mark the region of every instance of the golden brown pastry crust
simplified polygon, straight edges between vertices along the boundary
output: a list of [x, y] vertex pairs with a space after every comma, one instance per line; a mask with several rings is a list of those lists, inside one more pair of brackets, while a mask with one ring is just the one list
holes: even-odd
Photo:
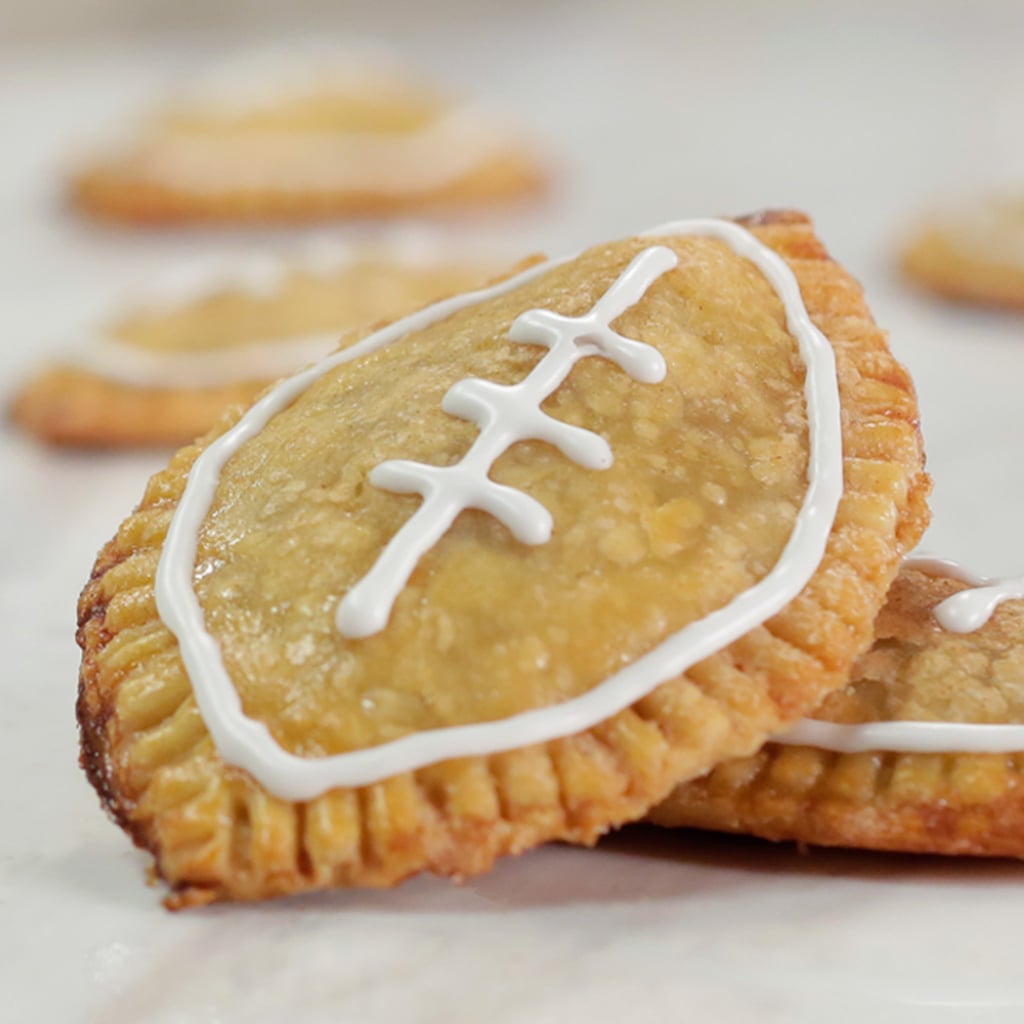
[[[649, 820], [668, 827], [698, 827], [817, 845], [959, 855], [1024, 857], [1024, 754], [932, 754], [889, 752], [842, 753], [769, 743], [752, 757], [719, 765], [708, 776], [681, 786], [649, 815]], [[837, 722], [908, 720], [1019, 724], [1024, 717], [1024, 601], [1001, 606], [988, 624], [972, 634], [945, 633], [932, 619], [932, 608], [965, 585], [905, 569], [896, 581], [877, 623], [876, 645], [857, 662], [850, 686], [829, 696], [814, 717]]]
[[[173, 638], [154, 613], [153, 580], [163, 538], [195, 457], [236, 418], [229, 415], [209, 437], [176, 455], [169, 468], [152, 479], [142, 503], [102, 552], [79, 604], [79, 641], [83, 650], [78, 711], [82, 732], [82, 764], [111, 814], [156, 860], [156, 870], [172, 887], [172, 907], [225, 899], [251, 899], [341, 885], [389, 886], [421, 870], [460, 878], [486, 870], [498, 858], [555, 838], [590, 844], [610, 827], [640, 816], [681, 778], [693, 777], [724, 757], [749, 753], [774, 729], [798, 716], [846, 679], [853, 659], [870, 640], [870, 626], [904, 551], [917, 540], [925, 525], [927, 488], [913, 391], [908, 375], [891, 356], [855, 282], [829, 259], [805, 217], [781, 212], [744, 221], [791, 264], [813, 319], [834, 344], [843, 399], [846, 489], [824, 561], [802, 595], [772, 620], [618, 715], [581, 734], [492, 756], [449, 761], [358, 789], [339, 789], [305, 803], [290, 803], [269, 795], [242, 772], [221, 764], [194, 705]], [[133, 677], [141, 663], [153, 671]]]

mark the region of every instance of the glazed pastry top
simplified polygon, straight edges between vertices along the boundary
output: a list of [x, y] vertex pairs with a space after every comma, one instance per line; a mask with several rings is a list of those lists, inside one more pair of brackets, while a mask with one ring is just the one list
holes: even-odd
[[803, 367], [779, 297], [759, 270], [713, 238], [670, 238], [680, 262], [613, 324], [621, 335], [657, 348], [668, 366], [661, 384], [639, 382], [605, 359], [584, 359], [542, 407], [550, 417], [601, 434], [614, 454], [613, 465], [599, 472], [576, 464], [548, 443], [525, 440], [497, 459], [490, 478], [540, 501], [555, 523], [550, 542], [526, 548], [496, 519], [467, 510], [420, 563], [381, 634], [349, 641], [334, 627], [335, 604], [366, 572], [421, 501], [369, 485], [370, 470], [392, 458], [445, 467], [461, 459], [479, 428], [442, 410], [444, 395], [455, 384], [472, 376], [507, 386], [525, 379], [544, 350], [508, 340], [515, 317], [536, 307], [575, 317], [591, 309], [635, 255], [658, 240], [634, 240], [592, 250], [573, 262], [547, 270], [520, 286], [326, 372], [227, 461], [199, 537], [195, 576], [198, 601], [247, 714], [265, 723], [283, 748], [309, 757], [355, 750], [423, 730], [502, 718], [579, 696], [686, 625], [729, 602], [770, 572], [788, 540], [807, 488], [808, 440]]

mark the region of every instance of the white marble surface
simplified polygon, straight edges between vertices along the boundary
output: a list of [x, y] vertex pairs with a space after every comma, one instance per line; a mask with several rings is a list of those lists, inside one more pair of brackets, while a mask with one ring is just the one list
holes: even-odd
[[[0, 1020], [16, 1022], [542, 1022], [686, 1019], [704, 1022], [1021, 1021], [1024, 1009], [1018, 945], [1024, 902], [1024, 869], [1011, 865], [795, 851], [742, 841], [628, 830], [593, 852], [558, 847], [527, 855], [459, 888], [424, 878], [391, 893], [333, 895], [268, 906], [168, 915], [144, 881], [144, 862], [103, 816], [76, 766], [74, 603], [95, 554], [163, 457], [47, 452], [4, 427], [0, 435], [0, 623], [4, 656], [0, 696]], [[579, 3], [507, 6], [494, 20], [409, 13], [392, 33], [456, 82], [500, 97], [551, 139], [564, 165], [561, 188], [543, 211], [491, 221], [478, 232], [511, 247], [563, 249], [679, 217], [791, 204], [811, 210], [833, 251], [863, 279], [879, 319], [918, 381], [935, 490], [930, 546], [972, 562], [983, 572], [1024, 571], [1020, 523], [1024, 500], [1024, 319], [943, 307], [909, 293], [892, 273], [893, 245], [909, 216], [934, 194], [1024, 176], [1024, 66], [1019, 58], [1024, 12], [1009, 4], [860, 5], [843, 13], [790, 3], [693, 9], [644, 1], [615, 6]], [[203, 247], [247, 249], [274, 240], [270, 233], [173, 232], [143, 236], [86, 226], [60, 208], [54, 175], [72, 137], [104, 125], [217, 48], [211, 36], [135, 41], [127, 37], [0, 54], [0, 378], [5, 396], [19, 376], [131, 282]]]

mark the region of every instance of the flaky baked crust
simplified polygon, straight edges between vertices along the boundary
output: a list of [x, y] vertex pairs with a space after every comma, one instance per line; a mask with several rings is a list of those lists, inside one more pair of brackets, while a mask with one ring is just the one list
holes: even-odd
[[[650, 821], [670, 827], [698, 827], [817, 845], [956, 855], [1024, 856], [1024, 754], [866, 752], [850, 754], [769, 743], [752, 757], [719, 765], [708, 776], [680, 787], [650, 814]], [[998, 609], [990, 622], [972, 634], [944, 632], [933, 620], [932, 608], [965, 585], [905, 569], [895, 583], [877, 624], [875, 646], [857, 662], [850, 687], [831, 695], [813, 717], [838, 722], [907, 720], [1020, 724], [1024, 719], [1024, 602], [1009, 602]]]
[[609, 828], [640, 816], [683, 778], [694, 777], [724, 758], [751, 754], [777, 728], [795, 719], [847, 679], [853, 659], [869, 643], [871, 625], [905, 550], [915, 543], [926, 524], [926, 480], [912, 382], [887, 349], [884, 335], [872, 322], [859, 287], [827, 254], [802, 214], [782, 213], [746, 218], [743, 223], [791, 264], [812, 317], [835, 347], [843, 406], [846, 488], [824, 560], [803, 593], [778, 616], [614, 717], [577, 735], [488, 757], [452, 760], [357, 789], [337, 789], [303, 804], [274, 798], [244, 773], [220, 762], [195, 705], [174, 639], [155, 613], [153, 583], [161, 545], [194, 459], [236, 419], [232, 415], [197, 445], [179, 452], [166, 470], [153, 478], [139, 507], [101, 553], [80, 601], [78, 639], [83, 651], [78, 708], [84, 768], [109, 812], [140, 846], [154, 853], [157, 873], [172, 887], [168, 905], [178, 907], [224, 899], [257, 899], [304, 890], [350, 885], [388, 886], [422, 870], [458, 878], [484, 871], [498, 858], [555, 838], [590, 844]]

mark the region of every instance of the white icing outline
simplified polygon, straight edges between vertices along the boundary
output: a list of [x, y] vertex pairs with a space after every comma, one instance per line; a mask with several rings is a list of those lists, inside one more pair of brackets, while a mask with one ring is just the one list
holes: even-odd
[[643, 237], [696, 236], [716, 238], [756, 265], [784, 303], [787, 322], [806, 367], [804, 388], [809, 429], [808, 487], [792, 533], [777, 564], [759, 582], [716, 611], [674, 633], [654, 649], [576, 698], [497, 721], [441, 728], [412, 734], [377, 746], [321, 758], [302, 758], [280, 748], [265, 724], [245, 716], [239, 696], [224, 667], [216, 640], [207, 632], [192, 583], [200, 528], [215, 496], [221, 469], [231, 456], [318, 378], [340, 365], [377, 350], [465, 308], [513, 290], [575, 256], [541, 264], [492, 287], [445, 300], [397, 322], [274, 387], [196, 460], [167, 534], [156, 576], [156, 602], [161, 618], [177, 639], [201, 715], [223, 761], [248, 771], [271, 792], [285, 799], [308, 800], [338, 786], [358, 787], [451, 758], [488, 755], [577, 733], [611, 717], [779, 612], [802, 590], [821, 562], [843, 490], [841, 414], [834, 354], [828, 341], [812, 323], [792, 271], [782, 258], [743, 228], [731, 222], [706, 219], [668, 223], [645, 233]]
[[[805, 717], [769, 741], [777, 744], [810, 747], [840, 753], [883, 752], [910, 753], [1015, 753], [1024, 751], [1024, 724], [933, 722], [910, 720], [857, 723], [834, 723]], [[993, 579], [980, 575], [954, 560], [921, 553], [904, 558], [903, 567], [938, 577], [954, 579], [969, 585], [972, 589], [960, 591], [941, 602], [932, 611], [941, 628], [950, 632], [967, 633], [982, 627], [1002, 601], [1024, 597], [1024, 577]]]
[[996, 580], [989, 580], [983, 585], [952, 595], [937, 606], [933, 613], [937, 621], [946, 631], [963, 634], [975, 631], [987, 623], [999, 605], [1009, 600], [1024, 598], [1024, 577]]
[[587, 313], [573, 318], [538, 309], [517, 316], [506, 334], [510, 341], [547, 347], [549, 351], [521, 382], [509, 386], [474, 378], [461, 380], [450, 388], [442, 402], [444, 412], [478, 424], [481, 431], [459, 462], [442, 466], [390, 459], [373, 468], [368, 479], [373, 486], [400, 494], [418, 493], [424, 501], [391, 539], [367, 573], [346, 594], [337, 608], [336, 625], [344, 637], [363, 639], [385, 628], [395, 603], [424, 554], [433, 548], [465, 509], [478, 509], [497, 518], [524, 545], [547, 544], [554, 525], [549, 511], [529, 495], [489, 479], [495, 461], [513, 445], [524, 440], [545, 440], [581, 466], [596, 470], [611, 468], [614, 458], [606, 440], [594, 432], [562, 422], [544, 413], [540, 405], [562, 385], [578, 361], [595, 355], [613, 362], [638, 382], [657, 383], [664, 379], [667, 366], [661, 353], [652, 346], [623, 337], [612, 330], [609, 324], [642, 299], [656, 279], [679, 264], [677, 255], [665, 246], [654, 246], [639, 253]]
[[835, 723], [812, 719], [804, 719], [769, 741], [783, 745], [807, 746], [839, 753], [884, 752], [907, 753], [1015, 753], [1024, 751], [1024, 725], [909, 721], [889, 721], [854, 724]]

